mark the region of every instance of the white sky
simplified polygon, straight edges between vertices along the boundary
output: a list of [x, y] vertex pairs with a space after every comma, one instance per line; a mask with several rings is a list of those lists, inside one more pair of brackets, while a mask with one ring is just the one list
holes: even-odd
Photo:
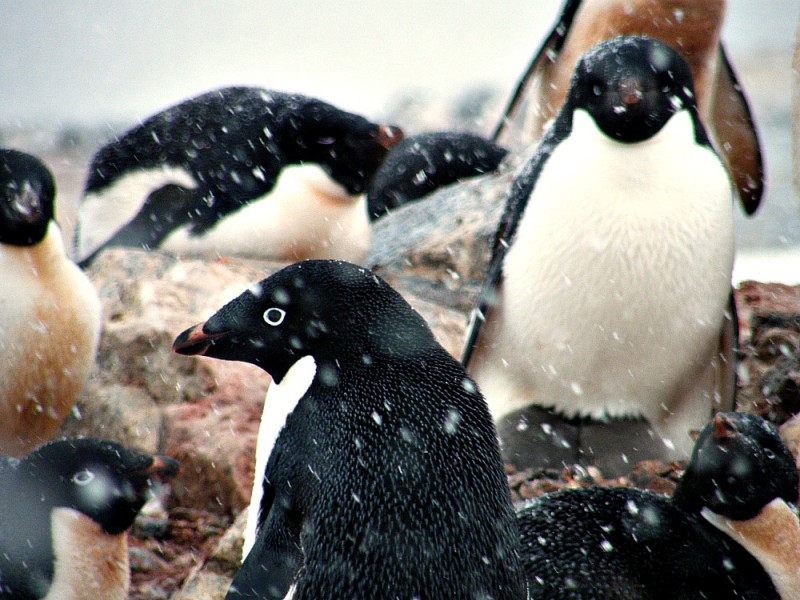
[[[494, 83], [510, 91], [561, 6], [561, 0], [397, 0], [285, 0], [212, 2], [208, 0], [153, 1], [83, 0], [0, 1], [0, 123], [41, 119], [88, 123], [106, 119], [141, 118], [200, 91], [231, 84], [250, 84], [314, 95], [351, 110], [375, 113], [397, 89], [422, 88], [444, 96], [474, 84]], [[733, 60], [763, 47], [790, 46], [800, 8], [800, 0], [730, 0], [726, 38]]]

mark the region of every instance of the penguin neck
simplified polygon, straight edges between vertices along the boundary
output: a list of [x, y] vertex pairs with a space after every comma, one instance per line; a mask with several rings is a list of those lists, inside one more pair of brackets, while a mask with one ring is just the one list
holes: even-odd
[[88, 598], [95, 600], [123, 600], [128, 597], [129, 577], [127, 531], [113, 536], [104, 532], [100, 526], [89, 517], [72, 509], [60, 507], [51, 511], [51, 526], [53, 545], [53, 553], [55, 558], [53, 582], [44, 600], [80, 600]]
[[701, 511], [702, 516], [715, 527], [730, 537], [747, 550], [761, 565], [770, 577], [781, 598], [785, 599], [796, 598], [800, 585], [800, 524], [797, 513], [781, 498], [776, 498], [766, 505], [754, 518], [746, 520], [737, 520], [729, 519], [706, 508]]
[[17, 246], [2, 244], [3, 255], [15, 256], [14, 261], [29, 273], [40, 276], [61, 271], [66, 254], [60, 229], [55, 222], [51, 221], [43, 239], [36, 244], [29, 246]]

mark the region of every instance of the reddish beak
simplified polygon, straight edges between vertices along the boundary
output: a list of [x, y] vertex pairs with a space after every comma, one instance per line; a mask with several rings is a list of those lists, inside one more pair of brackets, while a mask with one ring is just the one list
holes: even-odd
[[182, 332], [175, 340], [172, 348], [175, 353], [186, 355], [204, 355], [214, 340], [227, 336], [228, 332], [217, 333], [211, 334], [204, 332], [205, 323], [201, 323]]

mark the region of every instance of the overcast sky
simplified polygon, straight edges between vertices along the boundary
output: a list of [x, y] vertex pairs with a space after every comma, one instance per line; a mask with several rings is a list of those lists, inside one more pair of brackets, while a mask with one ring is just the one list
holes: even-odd
[[[288, 0], [211, 2], [204, 0], [159, 1], [75, 0], [0, 0], [0, 123], [26, 122], [42, 118], [64, 122], [95, 122], [99, 120], [142, 118], [182, 99], [213, 88], [231, 84], [248, 84], [315, 95], [351, 110], [375, 113], [396, 90], [419, 88], [442, 94], [454, 93], [469, 86], [489, 83], [510, 91], [561, 6], [561, 0], [403, 0]], [[800, 0], [731, 0], [725, 34], [732, 59], [776, 45], [791, 46]]]

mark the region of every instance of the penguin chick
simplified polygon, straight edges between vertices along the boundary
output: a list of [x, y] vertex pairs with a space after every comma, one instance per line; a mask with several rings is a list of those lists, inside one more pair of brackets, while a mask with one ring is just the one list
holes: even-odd
[[[523, 545], [523, 558], [533, 597], [560, 599], [587, 598], [622, 598], [640, 600], [687, 598], [792, 598], [800, 583], [800, 540], [797, 516], [790, 507], [797, 503], [798, 478], [792, 455], [781, 441], [776, 428], [758, 416], [739, 413], [721, 413], [701, 431], [691, 461], [672, 498], [637, 489], [597, 488], [570, 490], [540, 497], [519, 511], [518, 517]], [[740, 535], [727, 532], [703, 517], [711, 511], [743, 531], [754, 532], [762, 551], [754, 550]], [[771, 521], [772, 528], [759, 531], [760, 527]]]
[[600, 44], [581, 59], [575, 71], [567, 101], [536, 152], [519, 170], [510, 188], [495, 240], [488, 276], [470, 325], [463, 361], [485, 395], [498, 426], [506, 460], [520, 466], [554, 466], [579, 462], [596, 464], [608, 477], [627, 472], [632, 461], [650, 458], [688, 459], [693, 445], [688, 432], [700, 429], [715, 409], [733, 408], [735, 321], [730, 283], [734, 256], [732, 186], [724, 166], [710, 144], [697, 112], [687, 61], [663, 43], [643, 37], [621, 37]]
[[760, 204], [766, 178], [757, 131], [746, 96], [727, 57], [720, 37], [727, 4], [725, 0], [567, 0], [556, 23], [540, 47], [518, 85], [494, 133], [494, 140], [516, 150], [530, 146], [539, 140], [546, 125], [558, 112], [566, 97], [571, 75], [580, 57], [587, 51], [601, 42], [620, 35], [638, 35], [658, 39], [681, 53], [689, 63], [694, 79], [700, 116], [735, 183], [744, 213], [752, 215]]
[[19, 461], [3, 463], [0, 469], [0, 490], [3, 500], [0, 510], [0, 598], [63, 600], [122, 600], [128, 598], [129, 576], [127, 532], [148, 496], [151, 478], [173, 477], [177, 472], [178, 463], [170, 458], [155, 456], [105, 440], [87, 438], [54, 441], [39, 447]]
[[0, 281], [0, 361], [4, 367], [0, 371], [0, 453], [20, 456], [52, 438], [73, 406], [93, 365], [101, 328], [100, 304], [96, 291], [82, 271], [67, 257], [59, 228], [54, 219], [55, 184], [49, 169], [36, 158], [16, 150], [0, 149]]
[[289, 266], [248, 289], [205, 322], [182, 332], [173, 343], [175, 352], [253, 363], [272, 375], [257, 443], [256, 474], [248, 529], [256, 534], [245, 541], [246, 556], [227, 598], [376, 598], [389, 596], [405, 598], [526, 598], [526, 589], [517, 558], [518, 533], [491, 417], [480, 392], [461, 367], [436, 341], [423, 319], [385, 282], [367, 270], [341, 261], [306, 261]]
[[308, 257], [334, 257], [361, 260], [368, 250], [370, 232], [363, 192], [388, 149], [403, 137], [398, 127], [375, 124], [314, 98], [248, 87], [230, 87], [208, 92], [161, 111], [98, 150], [91, 163], [78, 216], [75, 251], [80, 264], [86, 267], [101, 249], [111, 246], [159, 248], [173, 253], [214, 257], [225, 254], [293, 260]]
[[391, 149], [370, 184], [366, 200], [370, 218], [373, 222], [400, 206], [428, 195], [437, 189], [464, 179], [495, 171], [507, 153], [505, 149], [479, 136], [463, 132], [435, 132], [421, 134], [406, 138]]

